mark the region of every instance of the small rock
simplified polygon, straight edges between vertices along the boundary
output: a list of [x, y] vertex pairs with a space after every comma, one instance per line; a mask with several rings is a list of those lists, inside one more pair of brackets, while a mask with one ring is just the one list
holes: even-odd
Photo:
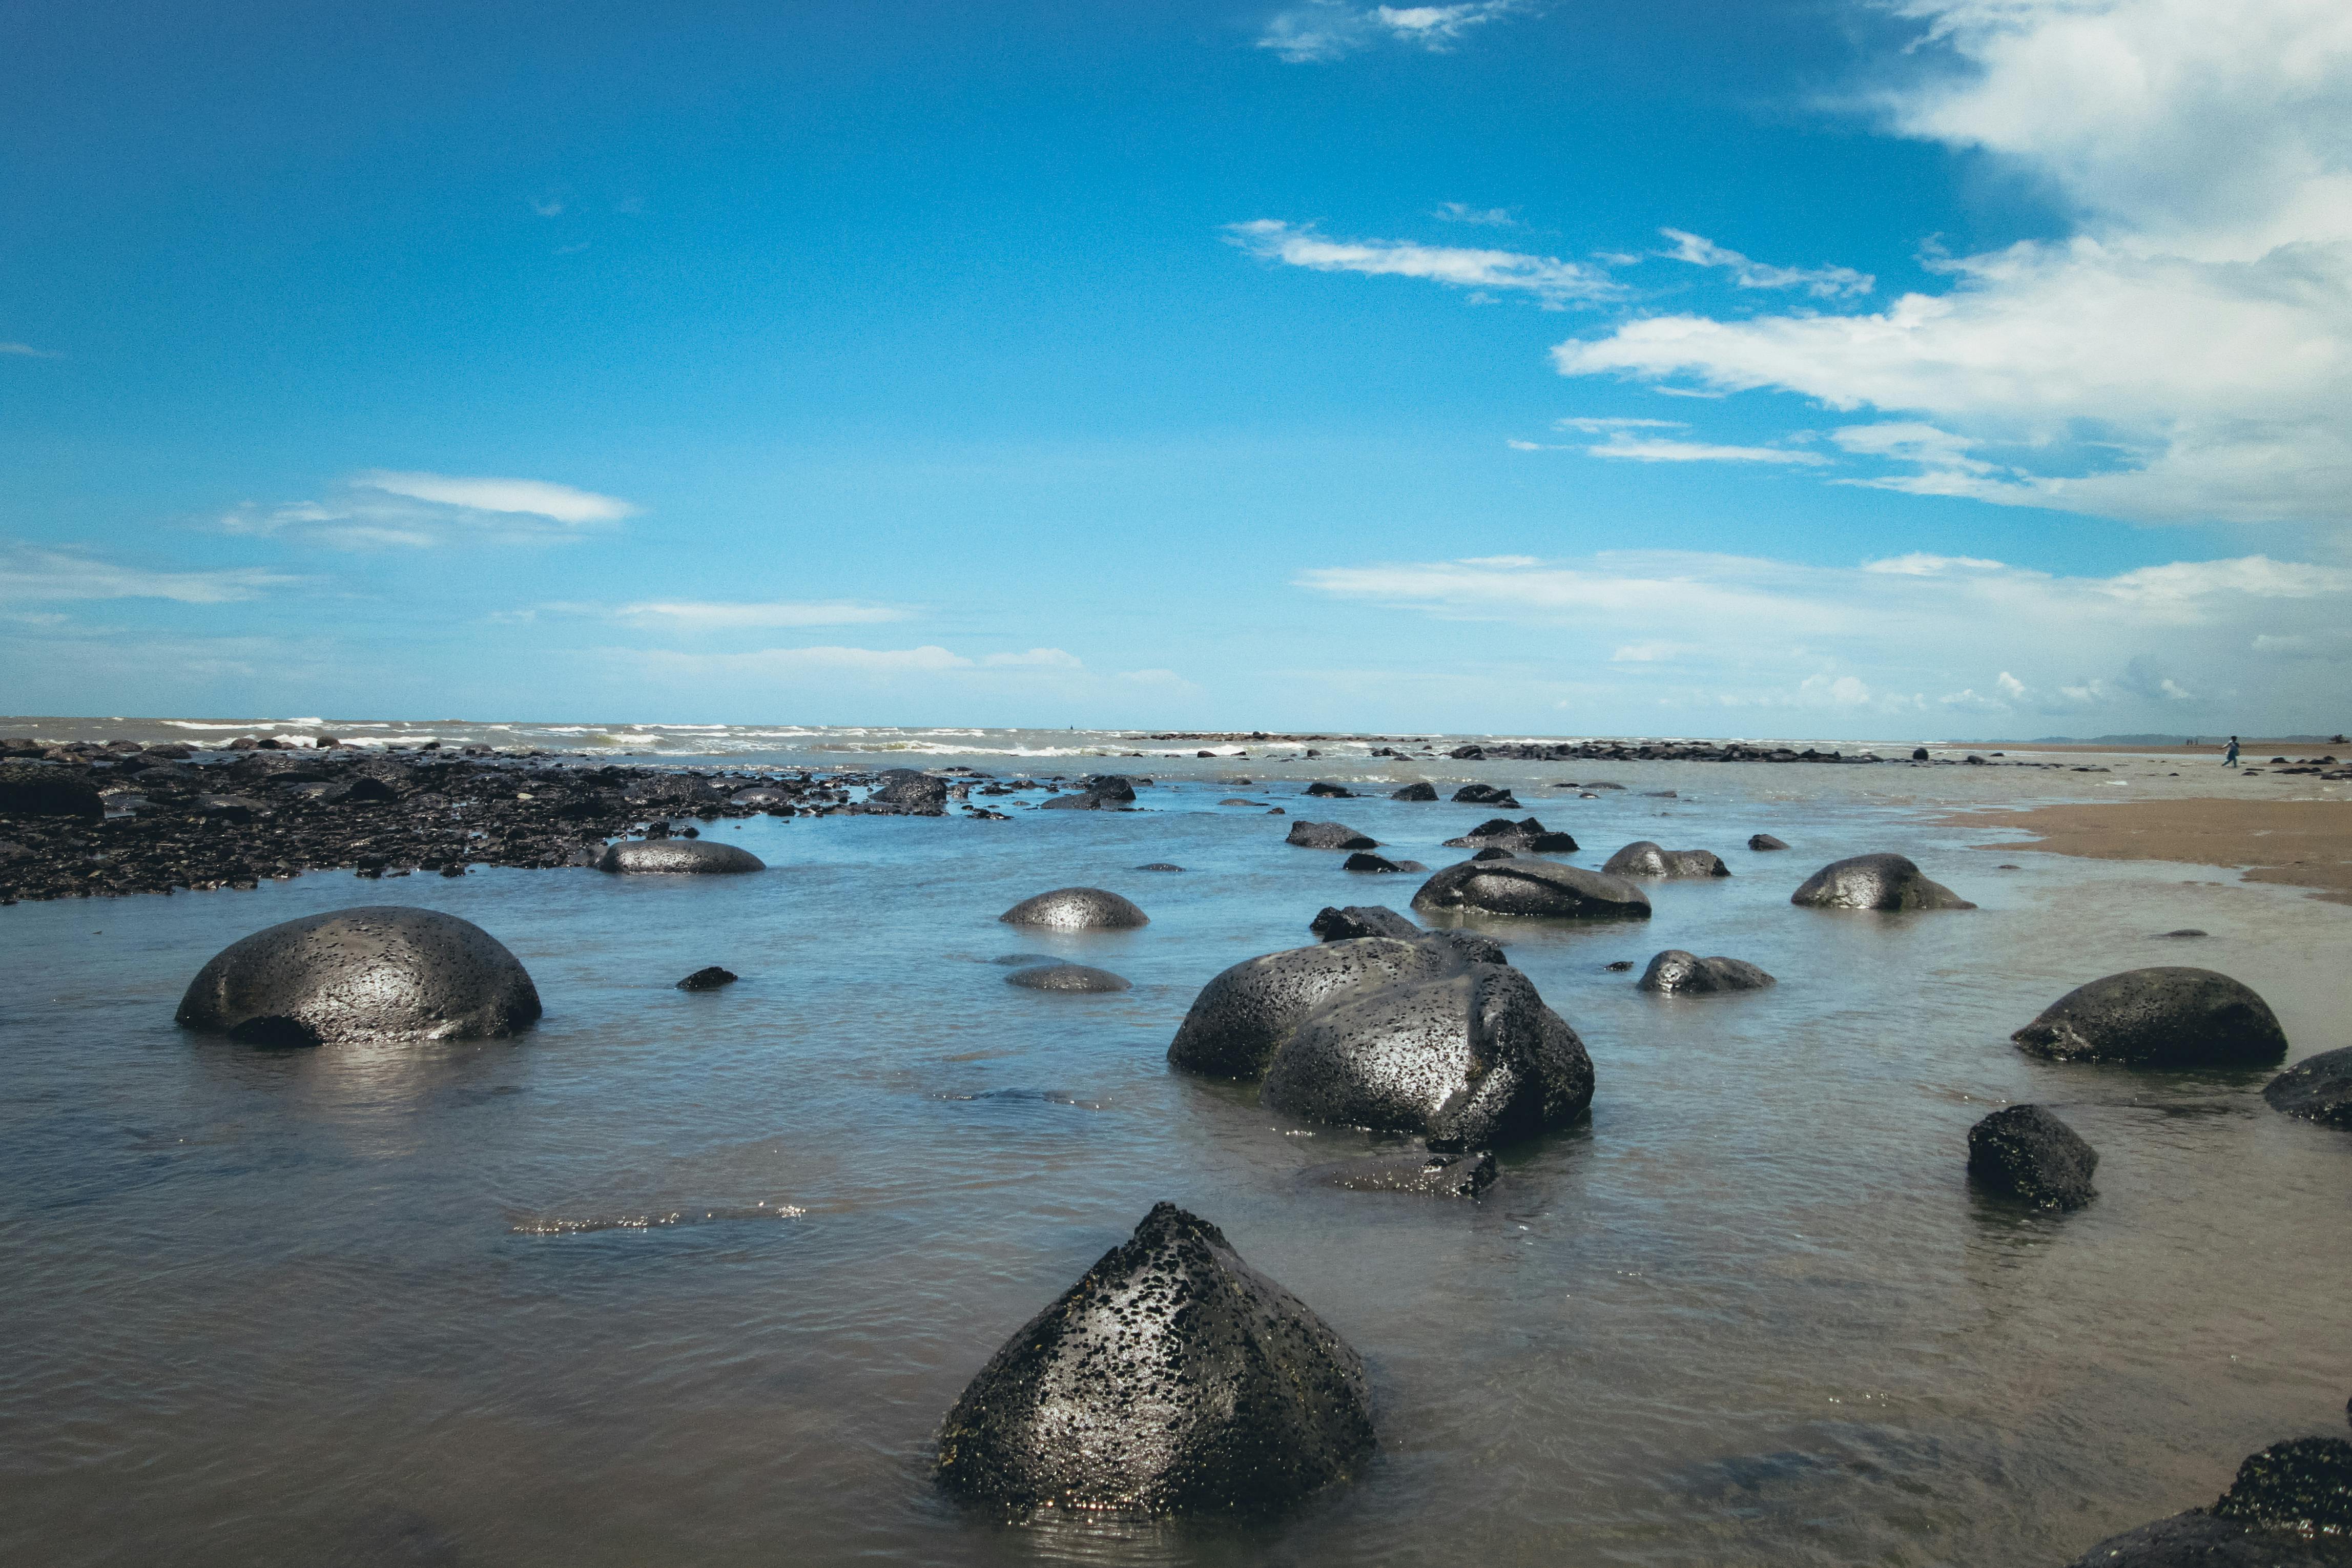
[[1367, 936], [1380, 936], [1413, 940], [1429, 934], [1405, 916], [1383, 906], [1349, 906], [1342, 908], [1326, 907], [1310, 922], [1310, 931], [1326, 942]]
[[1181, 872], [1185, 868], [1176, 864], [1162, 862], [1153, 862], [1136, 867], [1136, 870], [1147, 872]]
[[2192, 928], [2182, 928], [2158, 934], [2162, 939], [2194, 939], [2206, 937], [2209, 933], [2202, 930]]
[[1036, 991], [1076, 994], [1106, 994], [1128, 991], [1132, 984], [1116, 973], [1095, 967], [1073, 963], [1054, 963], [1017, 970], [1004, 976], [1007, 984]]
[[1786, 850], [1790, 847], [1776, 837], [1767, 833], [1759, 833], [1751, 836], [1748, 842], [1748, 847], [1752, 851], [1762, 852]]
[[1342, 868], [1346, 871], [1381, 874], [1425, 870], [1424, 867], [1411, 861], [1394, 861], [1375, 854], [1359, 851], [1351, 854]]
[[1318, 781], [1309, 784], [1305, 792], [1307, 795], [1325, 798], [1356, 798], [1356, 793], [1338, 784]]
[[1378, 1155], [1311, 1168], [1305, 1174], [1309, 1181], [1353, 1191], [1402, 1193], [1467, 1198], [1475, 1198], [1493, 1184], [1498, 1173], [1492, 1152], [1480, 1151], [1473, 1152], [1429, 1152]]
[[2087, 1204], [2095, 1194], [2092, 1180], [2099, 1156], [2067, 1123], [2039, 1105], [2022, 1104], [2009, 1107], [1980, 1119], [1969, 1131], [1968, 1169], [1972, 1179], [1982, 1188], [2042, 1207], [2073, 1209]]
[[1486, 805], [1510, 809], [1517, 809], [1520, 805], [1509, 790], [1475, 783], [1462, 785], [1451, 798], [1456, 804]]
[[1633, 960], [1617, 960], [1609, 962], [1603, 966], [1606, 971], [1615, 973], [1629, 972], [1635, 966]]
[[2273, 1109], [2284, 1114], [2336, 1127], [2352, 1129], [2352, 1046], [2314, 1055], [2283, 1072], [2263, 1089], [2263, 1098]]
[[1701, 958], [1684, 950], [1665, 950], [1654, 956], [1637, 984], [1638, 989], [1661, 994], [1700, 995], [1759, 989], [1777, 984], [1775, 978], [1751, 963], [1721, 956]]
[[714, 990], [737, 982], [739, 975], [720, 966], [710, 965], [695, 972], [676, 984], [676, 989], [690, 992], [702, 992]]
[[1378, 841], [1341, 823], [1321, 823], [1302, 819], [1291, 825], [1285, 841], [1293, 846], [1328, 850], [1368, 850], [1378, 847]]
[[1674, 879], [1729, 877], [1729, 870], [1716, 854], [1703, 849], [1666, 850], [1651, 841], [1636, 841], [1620, 849], [1604, 863], [1603, 871], [1612, 876]]
[[1434, 802], [1439, 798], [1436, 790], [1430, 783], [1417, 782], [1403, 786], [1392, 792], [1389, 797], [1393, 800], [1414, 802]]

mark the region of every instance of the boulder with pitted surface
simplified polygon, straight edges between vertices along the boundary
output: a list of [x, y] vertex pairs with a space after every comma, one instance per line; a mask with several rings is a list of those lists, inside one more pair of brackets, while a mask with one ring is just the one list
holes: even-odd
[[1668, 850], [1651, 841], [1636, 841], [1622, 847], [1605, 861], [1602, 869], [1614, 877], [1666, 879], [1729, 877], [1729, 869], [1714, 852], [1697, 849]]
[[1701, 957], [1684, 950], [1665, 950], [1654, 956], [1636, 985], [1642, 990], [1664, 994], [1685, 995], [1712, 994], [1759, 989], [1777, 984], [1775, 978], [1754, 963], [1723, 956]]
[[1131, 929], [1149, 924], [1149, 917], [1131, 901], [1115, 892], [1089, 887], [1074, 887], [1052, 890], [1024, 900], [998, 917], [1000, 921], [1010, 924], [1059, 930]]
[[703, 840], [672, 837], [622, 841], [609, 846], [595, 861], [595, 869], [614, 874], [727, 874], [765, 870], [764, 861], [739, 847]]
[[2110, 974], [2071, 991], [2011, 1037], [2013, 1043], [2030, 1053], [2057, 1060], [2110, 1062], [2147, 1068], [2253, 1068], [2274, 1065], [2284, 1057], [2288, 1045], [2275, 1015], [2260, 995], [2235, 979], [2210, 970], [2183, 966], [2156, 966]]
[[1927, 878], [1908, 858], [1890, 853], [1874, 853], [1851, 858], [1830, 864], [1812, 875], [1792, 895], [1790, 902], [1806, 907], [1895, 912], [1898, 911], [1974, 909], [1978, 906]]
[[1580, 920], [1646, 920], [1653, 914], [1647, 895], [1625, 879], [1549, 861], [1516, 858], [1502, 860], [1467, 861], [1439, 870], [1415, 893], [1411, 904], [1415, 910]]

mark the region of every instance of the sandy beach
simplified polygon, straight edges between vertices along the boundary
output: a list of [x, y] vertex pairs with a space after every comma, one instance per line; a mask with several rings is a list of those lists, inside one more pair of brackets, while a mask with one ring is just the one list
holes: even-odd
[[2259, 801], [2195, 799], [2043, 806], [2021, 811], [1981, 807], [1941, 818], [1943, 825], [2012, 826], [2032, 836], [1979, 847], [1994, 850], [2034, 850], [2099, 859], [2148, 859], [2242, 868], [2246, 880], [2305, 887], [2329, 901], [2352, 903], [2352, 803], [2331, 801]]

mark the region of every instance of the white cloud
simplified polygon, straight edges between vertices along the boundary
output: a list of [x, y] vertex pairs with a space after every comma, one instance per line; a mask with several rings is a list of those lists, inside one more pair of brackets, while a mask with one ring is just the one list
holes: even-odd
[[1680, 429], [1688, 427], [1686, 422], [1633, 417], [1588, 417], [1576, 416], [1560, 418], [1553, 423], [1556, 429], [1592, 434], [1639, 428]]
[[257, 569], [235, 569], [187, 572], [160, 572], [120, 565], [78, 552], [25, 547], [0, 548], [0, 603], [83, 601], [146, 598], [201, 605], [236, 603], [253, 599], [274, 588], [294, 584], [301, 579]]
[[981, 662], [987, 667], [1066, 669], [1083, 668], [1083, 661], [1064, 650], [1051, 647], [1038, 647], [1021, 652], [1003, 652], [986, 655]]
[[[611, 612], [616, 617], [646, 625], [664, 625], [694, 631], [756, 627], [789, 627], [881, 623], [907, 619], [911, 612], [897, 606], [846, 601], [694, 601], [665, 600], [626, 604]], [[594, 606], [543, 606], [544, 608], [594, 612]]]
[[1815, 297], [1828, 299], [1868, 294], [1875, 285], [1873, 276], [1840, 265], [1811, 268], [1789, 268], [1760, 263], [1697, 235], [1668, 227], [1660, 231], [1675, 244], [1674, 249], [1663, 253], [1666, 258], [1706, 268], [1727, 269], [1738, 288], [1769, 289], [1801, 288]]
[[[1561, 373], [1682, 381], [1661, 391], [1790, 391], [1840, 410], [1881, 409], [1935, 435], [1874, 454], [1917, 470], [1864, 481], [1895, 489], [2087, 512], [2147, 522], [2352, 520], [2352, 10], [2334, 0], [2241, 0], [2221, 26], [2205, 0], [1907, 0], [1900, 11], [1928, 24], [1929, 46], [1906, 63], [1913, 79], [1875, 100], [1891, 130], [1994, 157], [2042, 184], [2077, 225], [2071, 237], [1929, 264], [1951, 280], [1942, 292], [1907, 294], [1873, 314], [1794, 313], [1734, 321], [1687, 313], [1643, 319], [1554, 350]], [[2013, 448], [2007, 467], [1985, 454], [1987, 446]]]
[[1517, 221], [1509, 208], [1495, 208], [1476, 209], [1460, 202], [1447, 202], [1441, 205], [1431, 216], [1444, 221], [1487, 226], [1517, 226]]
[[[2256, 712], [2301, 729], [2340, 701], [2330, 664], [2279, 639], [2336, 637], [2352, 611], [2352, 570], [2261, 558], [2179, 563], [2095, 577], [2061, 577], [1979, 558], [1913, 555], [1838, 568], [1696, 552], [1614, 552], [1562, 563], [1510, 558], [1318, 568], [1298, 584], [1321, 594], [1449, 620], [1517, 624], [1543, 640], [1556, 667], [1612, 671], [1621, 689], [1651, 692], [1672, 708], [1786, 707], [1880, 715], [2010, 715], [2021, 726], [2038, 715], [2096, 716], [2093, 730], [2252, 725]], [[2249, 644], [2248, 628], [2260, 626], [2264, 645]]]
[[0, 342], [0, 355], [41, 358], [58, 358], [62, 356], [52, 351], [46, 351], [26, 343], [14, 342]]
[[1466, 3], [1398, 7], [1384, 5], [1362, 7], [1337, 0], [1311, 0], [1272, 16], [1255, 43], [1289, 63], [1328, 62], [1387, 41], [1437, 53], [1446, 52], [1473, 29], [1511, 15], [1534, 9], [1531, 0], [1470, 0]]
[[358, 476], [352, 482], [358, 487], [437, 504], [480, 511], [529, 514], [568, 524], [616, 521], [634, 514], [637, 509], [622, 500], [546, 481], [488, 477], [455, 477], [426, 473], [376, 470]]
[[1420, 279], [1456, 287], [1530, 294], [1552, 308], [1615, 296], [1622, 288], [1599, 269], [1558, 258], [1496, 249], [1430, 246], [1402, 240], [1339, 241], [1319, 235], [1310, 226], [1267, 219], [1227, 226], [1229, 241], [1263, 258], [1315, 270]]
[[343, 492], [325, 501], [306, 500], [268, 507], [244, 502], [218, 519], [224, 531], [257, 536], [282, 536], [300, 542], [349, 551], [427, 548], [462, 542], [549, 542], [576, 541], [595, 525], [614, 523], [639, 510], [625, 500], [546, 481], [495, 478], [470, 478], [374, 470], [352, 478]]
[[545, 200], [534, 199], [530, 202], [530, 208], [541, 217], [553, 217], [561, 215], [565, 209], [565, 203], [560, 199], [550, 198]]
[[1820, 454], [1807, 451], [1631, 437], [1621, 432], [1612, 435], [1606, 441], [1585, 448], [1591, 456], [1651, 462], [1712, 461], [1743, 461], [1786, 465], [1822, 466], [1830, 460]]

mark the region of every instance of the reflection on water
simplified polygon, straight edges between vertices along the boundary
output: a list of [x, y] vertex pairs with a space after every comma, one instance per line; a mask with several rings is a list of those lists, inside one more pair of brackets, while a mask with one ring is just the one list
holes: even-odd
[[[2005, 1036], [2082, 979], [2182, 954], [2160, 931], [2202, 927], [2194, 960], [2244, 978], [2274, 1004], [2300, 1056], [2342, 1045], [2346, 910], [2190, 868], [1977, 855], [1906, 808], [2055, 790], [2060, 775], [1617, 764], [1623, 792], [1537, 796], [1550, 769], [1474, 766], [1583, 842], [1586, 867], [1637, 837], [1717, 849], [1732, 879], [1655, 887], [1650, 923], [1580, 930], [1482, 921], [1588, 1042], [1600, 1079], [1590, 1125], [1508, 1151], [1483, 1203], [1344, 1193], [1301, 1173], [1394, 1142], [1288, 1121], [1242, 1087], [1170, 1074], [1163, 1049], [1199, 985], [1231, 962], [1300, 942], [1322, 904], [1405, 900], [1414, 879], [1350, 876], [1256, 810], [1218, 807], [1230, 763], [1182, 764], [1131, 814], [1052, 813], [1009, 822], [772, 818], [713, 828], [766, 858], [768, 875], [700, 881], [500, 871], [426, 884], [311, 876], [258, 892], [0, 910], [18, 992], [0, 1016], [1, 1313], [15, 1331], [0, 1373], [0, 1557], [11, 1562], [1170, 1563], [2057, 1563], [2104, 1533], [2215, 1496], [2246, 1451], [2339, 1421], [2352, 1371], [2342, 1212], [2352, 1193], [2352, 1137], [2268, 1113], [2255, 1075], [2155, 1077], [2025, 1058]], [[1164, 1197], [1199, 1210], [1351, 1341], [1371, 1370], [1383, 1446], [1357, 1483], [1272, 1523], [1158, 1524], [1086, 1516], [1004, 1521], [946, 1505], [927, 1484], [938, 1419], [990, 1352]], [[549, 1013], [520, 1039], [410, 1049], [259, 1050], [181, 1036], [169, 1023], [181, 987], [213, 951], [273, 920], [403, 895], [483, 923], [532, 970]], [[2048, 1102], [2100, 1150], [2099, 1199], [2074, 1215], [2028, 1215], [1977, 1198], [1962, 1181], [1966, 1127], [1993, 1106]], [[1981, 910], [1888, 918], [1795, 910], [1788, 890], [1827, 859], [1881, 847], [1909, 853]], [[1486, 807], [1297, 798], [1308, 764], [1253, 771], [1255, 795], [1354, 826], [1432, 865]], [[1780, 978], [1770, 992], [1699, 1000], [1648, 997], [1605, 966], [1672, 946], [1752, 960]], [[1075, 882], [1122, 891], [1154, 917], [1141, 931], [1058, 935], [994, 922], [1020, 897]], [[1003, 984], [1011, 959], [1097, 963], [1136, 983], [1116, 995], [1050, 995]], [[673, 982], [717, 961], [744, 983], [697, 997]], [[1340, 778], [1414, 776], [1411, 765], [1357, 762]], [[1797, 846], [1780, 856], [1740, 848], [1759, 830]]]

